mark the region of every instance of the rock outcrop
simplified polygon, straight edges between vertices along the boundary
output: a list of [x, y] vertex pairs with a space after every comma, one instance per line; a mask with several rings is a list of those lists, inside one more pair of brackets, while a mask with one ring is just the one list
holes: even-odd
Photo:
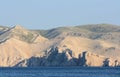
[[11, 28], [7, 27], [1, 27], [0, 30], [0, 67], [30, 67], [49, 66], [74, 66], [89, 67], [93, 66], [98, 67], [110, 67], [108, 66], [115, 67], [120, 66], [120, 50], [119, 45], [120, 47], [119, 40], [120, 32], [120, 27], [116, 26], [111, 26], [111, 24], [109, 28], [109, 25], [105, 26], [105, 23], [102, 27], [102, 25], [79, 26], [73, 27], [68, 27], [64, 28], [64, 27], [47, 30], [42, 31], [28, 30], [20, 26], [16, 26]]
[[59, 52], [59, 51], [58, 47], [54, 48], [54, 46], [48, 53], [46, 56], [40, 57], [32, 57], [29, 59], [24, 60], [19, 63], [16, 65], [14, 66], [17, 67], [32, 67], [47, 66], [76, 66], [91, 67], [89, 66], [96, 67], [115, 67], [120, 65], [120, 62], [119, 62], [116, 60], [110, 58], [106, 58], [106, 57], [91, 53], [86, 51], [82, 52], [78, 55], [78, 58], [74, 57], [74, 55], [72, 51], [68, 49], [62, 52]]

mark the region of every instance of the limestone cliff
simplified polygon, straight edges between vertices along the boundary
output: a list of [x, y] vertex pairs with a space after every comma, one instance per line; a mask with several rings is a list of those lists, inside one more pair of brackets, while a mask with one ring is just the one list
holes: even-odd
[[97, 67], [110, 67], [108, 66], [113, 67], [115, 67], [120, 65], [120, 62], [117, 60], [111, 58], [107, 58], [103, 56], [95, 54], [90, 52], [84, 51], [85, 52], [80, 52], [78, 56], [76, 57], [75, 57], [73, 52], [69, 49], [66, 50], [62, 52], [59, 52], [59, 50], [57, 46], [56, 48], [54, 47], [48, 52], [46, 53], [48, 54], [42, 57], [32, 57], [28, 59], [22, 61], [16, 65], [14, 66], [17, 67], [32, 67], [47, 66], [77, 66], [90, 67], [88, 66]]
[[120, 50], [119, 45], [120, 47], [119, 40], [120, 32], [120, 27], [116, 26], [107, 25], [103, 24], [95, 25], [83, 26], [69, 27], [65, 27], [57, 28], [49, 30], [39, 30], [41, 31], [35, 30], [28, 30], [18, 25], [14, 27], [11, 28], [7, 27], [1, 27], [0, 30], [0, 66], [3, 67], [30, 67], [49, 66], [85, 66], [83, 67], [96, 66], [105, 67], [112, 66], [112, 67], [116, 66], [120, 66]]

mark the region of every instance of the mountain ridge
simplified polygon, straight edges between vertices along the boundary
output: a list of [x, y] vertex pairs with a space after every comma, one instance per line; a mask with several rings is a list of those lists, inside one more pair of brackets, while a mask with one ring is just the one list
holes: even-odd
[[48, 66], [85, 66], [83, 67], [90, 66], [98, 66], [103, 67], [110, 66], [114, 67], [116, 66], [120, 66], [120, 47], [119, 49], [120, 43], [120, 27], [118, 26], [107, 24], [95, 24], [93, 25], [78, 26], [70, 27], [61, 27], [48, 30], [29, 30], [24, 28], [19, 25], [12, 27], [13, 28], [8, 27], [4, 27], [0, 29], [0, 42], [1, 40], [0, 47], [0, 62], [3, 62], [0, 66], [7, 67], [29, 67]]

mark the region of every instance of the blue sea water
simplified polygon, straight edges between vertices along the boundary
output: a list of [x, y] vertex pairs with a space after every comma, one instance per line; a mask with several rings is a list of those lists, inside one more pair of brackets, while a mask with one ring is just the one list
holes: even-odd
[[109, 67], [39, 67], [37, 68], [0, 68], [0, 77], [120, 77], [120, 68], [118, 67], [113, 67], [115, 68]]

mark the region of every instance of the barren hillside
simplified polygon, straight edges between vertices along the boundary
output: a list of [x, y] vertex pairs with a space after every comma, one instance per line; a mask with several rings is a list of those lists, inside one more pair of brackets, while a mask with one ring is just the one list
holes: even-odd
[[48, 30], [28, 30], [18, 25], [12, 28], [0, 26], [0, 64], [1, 68], [2, 66], [9, 67], [7, 66], [13, 67], [11, 66], [22, 67], [30, 67], [35, 66], [33, 67], [44, 66], [120, 66], [120, 38], [120, 27], [115, 25], [105, 24], [95, 24], [91, 25], [87, 25], [71, 27], [61, 27]]

